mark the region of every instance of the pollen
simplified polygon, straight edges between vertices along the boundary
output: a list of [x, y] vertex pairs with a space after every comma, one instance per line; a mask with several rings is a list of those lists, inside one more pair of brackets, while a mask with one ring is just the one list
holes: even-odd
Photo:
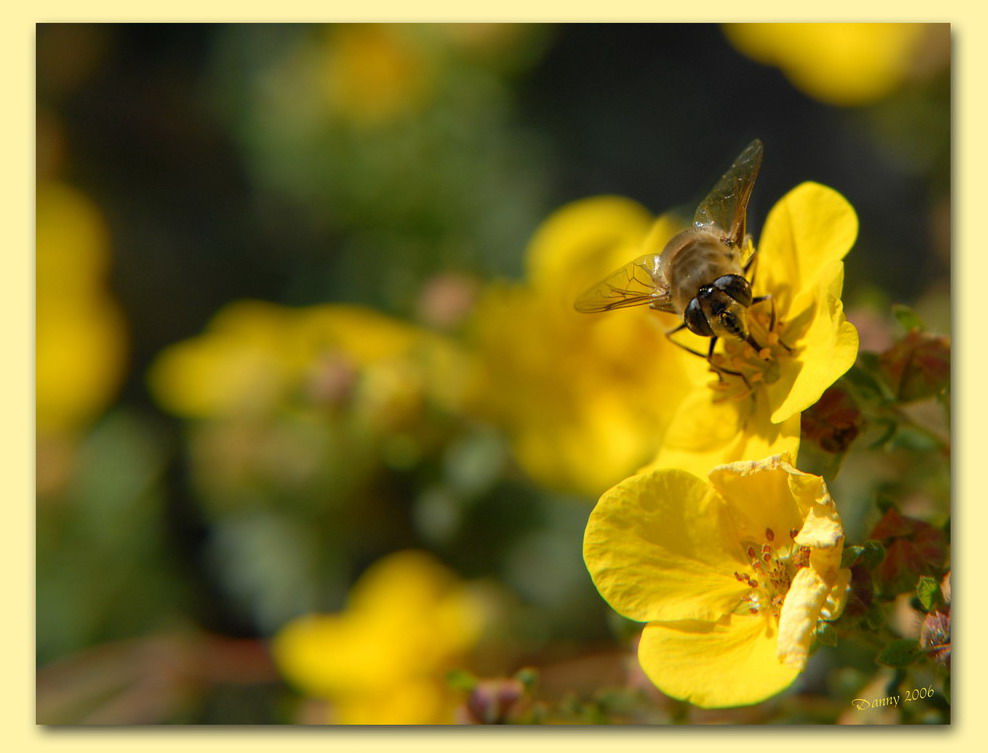
[[765, 527], [763, 541], [751, 541], [744, 547], [751, 572], [759, 575], [757, 579], [745, 572], [734, 572], [734, 577], [749, 588], [739, 605], [754, 614], [765, 613], [778, 618], [787, 593], [798, 570], [808, 566], [811, 552], [809, 547], [795, 544], [793, 540], [799, 530], [790, 528], [788, 543], [777, 543], [777, 536], [772, 527]]

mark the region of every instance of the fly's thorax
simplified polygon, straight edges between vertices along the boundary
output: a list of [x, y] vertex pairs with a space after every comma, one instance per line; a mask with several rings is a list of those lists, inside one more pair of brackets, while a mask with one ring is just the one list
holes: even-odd
[[732, 274], [743, 275], [739, 250], [723, 243], [717, 234], [705, 230], [689, 229], [678, 234], [669, 241], [662, 253], [662, 272], [670, 287], [671, 299], [678, 312], [682, 314], [703, 285], [709, 284], [721, 276]]

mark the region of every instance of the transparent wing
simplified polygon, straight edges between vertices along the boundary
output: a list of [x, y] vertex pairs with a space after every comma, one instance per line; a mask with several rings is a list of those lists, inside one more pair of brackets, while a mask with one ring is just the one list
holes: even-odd
[[756, 139], [747, 146], [699, 206], [694, 216], [694, 226], [703, 229], [710, 230], [716, 227], [720, 231], [722, 240], [729, 246], [736, 247], [743, 242], [746, 232], [746, 211], [753, 187], [762, 163], [763, 151], [762, 141]]
[[647, 305], [662, 311], [674, 311], [671, 303], [669, 287], [661, 271], [659, 254], [648, 254], [634, 260], [590, 288], [577, 298], [574, 305], [577, 311], [584, 313], [598, 313], [620, 308]]

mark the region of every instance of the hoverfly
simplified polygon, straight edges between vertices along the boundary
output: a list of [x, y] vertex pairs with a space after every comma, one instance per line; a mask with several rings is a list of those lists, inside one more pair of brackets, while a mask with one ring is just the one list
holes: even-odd
[[[747, 308], [767, 297], [754, 298], [746, 275], [754, 260], [751, 239], [746, 233], [746, 208], [764, 156], [762, 142], [756, 139], [748, 145], [697, 208], [690, 228], [673, 237], [660, 253], [642, 255], [590, 288], [577, 298], [574, 306], [578, 312], [593, 313], [642, 305], [661, 311], [675, 313], [683, 317], [683, 324], [668, 332], [669, 336], [685, 328], [698, 335], [712, 338], [706, 358], [711, 359], [718, 338], [733, 338], [747, 342], [758, 352], [761, 348], [748, 331]], [[684, 345], [676, 343], [691, 352], [702, 355]]]

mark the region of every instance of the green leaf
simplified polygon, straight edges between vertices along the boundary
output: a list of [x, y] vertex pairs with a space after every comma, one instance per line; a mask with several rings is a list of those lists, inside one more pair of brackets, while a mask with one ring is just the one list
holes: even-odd
[[885, 623], [885, 616], [884, 612], [880, 606], [875, 603], [864, 616], [863, 621], [873, 631], [879, 630]]
[[925, 612], [931, 612], [937, 607], [945, 603], [943, 597], [939, 584], [934, 578], [927, 576], [921, 576], [918, 581], [916, 588], [916, 595]]
[[924, 323], [915, 310], [903, 304], [893, 304], [891, 308], [893, 314], [898, 322], [903, 328], [907, 332], [915, 330], [921, 331], [925, 331], [926, 328]]
[[840, 568], [848, 568], [858, 564], [869, 570], [873, 569], [881, 562], [885, 555], [885, 547], [878, 541], [874, 540], [870, 540], [861, 545], [856, 545], [846, 546], [843, 551]]
[[901, 639], [888, 644], [880, 653], [877, 658], [878, 663], [888, 666], [899, 668], [907, 666], [913, 663], [923, 655], [923, 651], [919, 646], [917, 641], [912, 639]]
[[870, 422], [874, 427], [883, 429], [881, 435], [869, 445], [869, 449], [876, 449], [888, 444], [894, 437], [898, 429], [898, 422], [890, 418], [875, 418]]
[[886, 403], [892, 400], [894, 395], [890, 387], [886, 383], [882, 374], [880, 361], [877, 354], [866, 352], [860, 352], [858, 362], [841, 378], [841, 383], [849, 387], [857, 400], [862, 404], [875, 403]]
[[471, 673], [462, 669], [453, 669], [448, 672], [446, 676], [446, 682], [448, 687], [453, 690], [457, 690], [471, 692], [477, 684], [477, 678]]
[[863, 545], [864, 551], [861, 558], [861, 563], [867, 570], [872, 570], [880, 564], [887, 554], [884, 546], [881, 542], [874, 540], [869, 540]]
[[514, 676], [514, 679], [518, 680], [523, 686], [528, 693], [533, 690], [539, 678], [538, 670], [530, 667], [526, 667], [517, 671]]
[[865, 547], [860, 545], [854, 545], [850, 546], [846, 546], [843, 550], [840, 568], [849, 568], [856, 563], [859, 558], [865, 552]]

